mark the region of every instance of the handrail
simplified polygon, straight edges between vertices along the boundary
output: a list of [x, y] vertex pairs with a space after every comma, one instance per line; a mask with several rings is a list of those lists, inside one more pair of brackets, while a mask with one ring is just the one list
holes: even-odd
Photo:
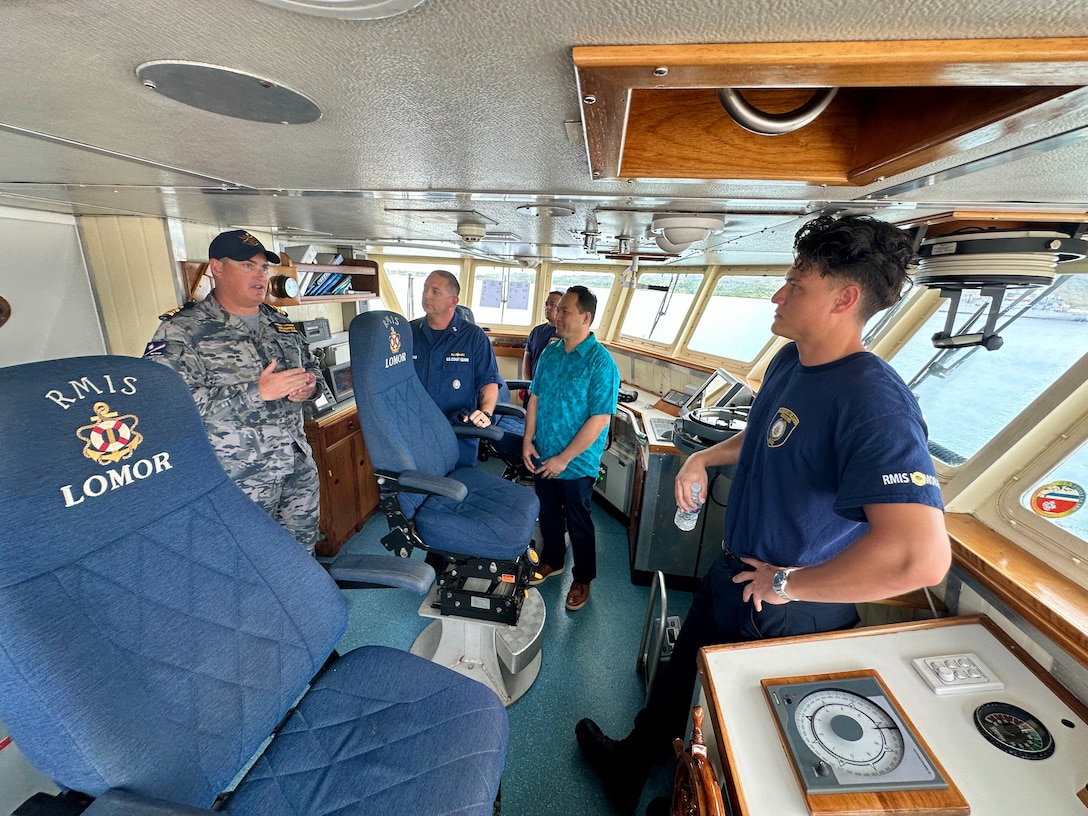
[[757, 108], [747, 101], [736, 88], [717, 88], [717, 95], [724, 109], [737, 124], [753, 133], [760, 135], [780, 135], [792, 132], [809, 124], [820, 116], [837, 94], [839, 88], [830, 88], [818, 89], [808, 101], [791, 111], [783, 113], [770, 113]]

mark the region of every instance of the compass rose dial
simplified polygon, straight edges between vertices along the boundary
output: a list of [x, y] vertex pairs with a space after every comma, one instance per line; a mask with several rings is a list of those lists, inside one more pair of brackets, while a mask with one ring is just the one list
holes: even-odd
[[894, 770], [903, 759], [905, 748], [903, 734], [887, 712], [869, 699], [846, 690], [829, 688], [813, 691], [798, 701], [794, 711], [794, 722], [805, 745], [815, 754], [829, 764], [863, 776], [879, 776]]

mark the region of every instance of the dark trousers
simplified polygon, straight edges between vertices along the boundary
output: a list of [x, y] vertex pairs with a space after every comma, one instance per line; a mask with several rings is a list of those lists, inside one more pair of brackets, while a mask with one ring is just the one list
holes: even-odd
[[633, 748], [653, 764], [664, 761], [672, 756], [671, 740], [676, 736], [687, 742], [685, 730], [692, 703], [697, 675], [697, 654], [701, 646], [808, 634], [853, 627], [859, 620], [854, 604], [795, 601], [779, 605], [765, 604], [758, 614], [751, 603], [742, 601], [743, 584], [732, 583], [733, 575], [750, 568], [728, 551], [716, 560], [702, 581], [679, 633], [669, 661], [657, 674], [647, 706], [635, 718], [635, 729], [630, 736]]
[[594, 478], [589, 476], [570, 479], [545, 479], [538, 476], [535, 480], [535, 490], [540, 503], [539, 523], [543, 540], [541, 562], [557, 570], [563, 566], [565, 554], [564, 532], [569, 533], [574, 563], [572, 574], [574, 582], [589, 583], [596, 577], [595, 531], [590, 514]]

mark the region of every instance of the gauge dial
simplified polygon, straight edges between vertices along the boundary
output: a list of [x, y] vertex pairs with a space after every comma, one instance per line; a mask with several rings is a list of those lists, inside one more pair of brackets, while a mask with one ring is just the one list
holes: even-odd
[[887, 712], [869, 699], [849, 691], [831, 688], [814, 691], [798, 701], [794, 713], [794, 721], [803, 741], [811, 751], [826, 762], [862, 776], [879, 776], [894, 770], [903, 760], [905, 749], [903, 734]]
[[1000, 702], [988, 702], [978, 707], [974, 713], [975, 724], [984, 737], [995, 746], [1016, 757], [1035, 760], [1044, 759], [1052, 755], [1055, 749], [1054, 739], [1046, 727], [1032, 714], [1014, 705]]
[[291, 276], [279, 274], [273, 277], [270, 282], [270, 287], [273, 294], [278, 298], [288, 299], [296, 297], [299, 292], [299, 285], [297, 280]]

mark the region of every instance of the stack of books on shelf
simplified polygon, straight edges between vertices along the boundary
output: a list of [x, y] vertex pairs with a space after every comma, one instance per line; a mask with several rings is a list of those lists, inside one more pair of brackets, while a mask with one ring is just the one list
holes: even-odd
[[352, 278], [349, 272], [334, 272], [311, 270], [304, 270], [300, 268], [298, 274], [300, 295], [308, 297], [338, 295], [351, 293]]

